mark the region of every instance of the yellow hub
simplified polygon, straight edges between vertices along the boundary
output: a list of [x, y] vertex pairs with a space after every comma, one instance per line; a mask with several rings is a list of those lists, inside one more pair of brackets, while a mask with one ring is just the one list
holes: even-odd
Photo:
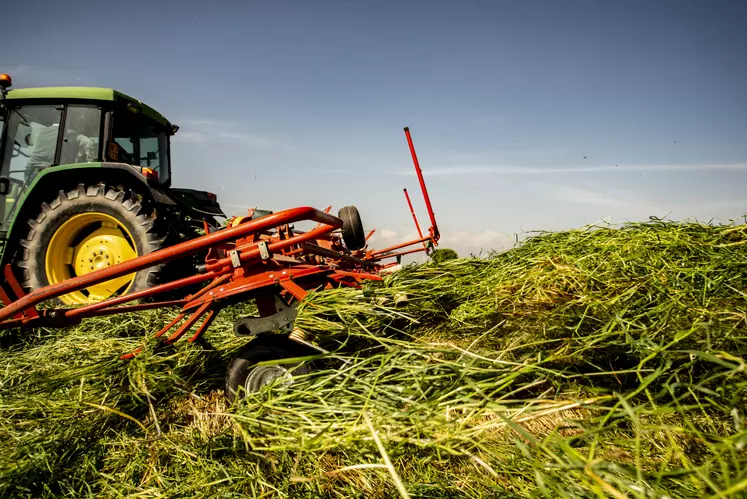
[[[75, 276], [79, 276], [114, 265], [139, 256], [130, 233], [115, 217], [99, 212], [92, 212], [75, 215], [61, 225], [52, 237], [48, 245], [45, 260], [45, 269], [49, 284], [55, 284]], [[125, 293], [130, 290], [135, 277], [134, 273], [86, 288], [86, 293], [79, 291], [60, 296], [59, 300], [68, 305], [76, 305], [100, 301], [113, 295], [120, 289], [126, 286]]]

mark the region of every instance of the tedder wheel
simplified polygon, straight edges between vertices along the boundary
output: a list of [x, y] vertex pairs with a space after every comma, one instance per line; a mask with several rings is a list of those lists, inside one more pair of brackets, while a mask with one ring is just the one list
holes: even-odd
[[[92, 272], [158, 250], [162, 242], [154, 233], [155, 226], [151, 211], [145, 209], [136, 196], [121, 190], [108, 189], [102, 184], [87, 187], [82, 184], [70, 192], [59, 191], [58, 196], [49, 204], [43, 202], [41, 212], [35, 219], [29, 220], [30, 229], [27, 238], [21, 241], [22, 252], [16, 265], [22, 270], [24, 287], [32, 290]], [[153, 267], [111, 280], [61, 296], [57, 299], [66, 305], [78, 305], [102, 300], [114, 295], [138, 291], [154, 285], [158, 267]]]
[[363, 248], [366, 243], [365, 233], [359, 213], [355, 206], [345, 206], [339, 210], [338, 217], [343, 221], [342, 230], [342, 236], [346, 246], [349, 250], [354, 251]]
[[225, 386], [225, 394], [230, 404], [239, 399], [243, 399], [247, 394], [257, 392], [264, 386], [280, 378], [285, 378], [285, 382], [292, 382], [292, 376], [307, 374], [312, 371], [309, 362], [300, 362], [278, 363], [274, 365], [257, 365], [258, 362], [271, 361], [314, 355], [319, 353], [310, 348], [279, 335], [272, 334], [264, 337], [258, 337], [241, 349], [228, 367]]

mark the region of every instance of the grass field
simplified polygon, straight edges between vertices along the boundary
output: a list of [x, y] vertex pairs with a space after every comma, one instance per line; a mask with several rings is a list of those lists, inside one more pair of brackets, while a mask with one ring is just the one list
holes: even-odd
[[[654, 220], [647, 223], [538, 234], [515, 249], [482, 259], [461, 259], [407, 268], [364, 290], [346, 289], [314, 294], [304, 303], [296, 325], [339, 353], [338, 358], [315, 360], [316, 372], [296, 378], [291, 386], [271, 386], [235, 407], [227, 407], [222, 392], [226, 364], [243, 342], [232, 335], [232, 320], [250, 311], [248, 305], [224, 310], [202, 344], [159, 347], [151, 337], [174, 311], [92, 319], [72, 329], [3, 332], [0, 338], [0, 497], [94, 496], [104, 497], [540, 497], [722, 498], [747, 496], [747, 433], [744, 420], [747, 404], [747, 225], [715, 226]], [[145, 352], [130, 362], [117, 361], [118, 355], [145, 344]]]

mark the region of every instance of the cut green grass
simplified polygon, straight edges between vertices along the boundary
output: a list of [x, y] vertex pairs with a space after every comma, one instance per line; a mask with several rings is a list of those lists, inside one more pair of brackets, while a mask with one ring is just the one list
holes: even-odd
[[[245, 305], [224, 309], [201, 344], [161, 347], [150, 337], [175, 311], [91, 319], [73, 329], [6, 332], [0, 358], [0, 496], [185, 497], [700, 497], [742, 497], [747, 491], [747, 435], [744, 420], [747, 403], [747, 227], [654, 221], [536, 235], [517, 248], [482, 259], [461, 259], [408, 267], [363, 290], [342, 289], [312, 294], [301, 306], [297, 325], [337, 355], [317, 361], [314, 373], [297, 377], [290, 386], [273, 385], [229, 408], [222, 395], [224, 368], [243, 342], [232, 335], [232, 320], [252, 311]], [[130, 362], [117, 361], [118, 355], [144, 345], [144, 352]]]

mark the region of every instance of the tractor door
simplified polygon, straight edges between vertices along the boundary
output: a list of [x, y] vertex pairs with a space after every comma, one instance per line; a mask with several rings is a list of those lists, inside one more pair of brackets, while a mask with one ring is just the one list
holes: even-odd
[[16, 210], [17, 205], [28, 186], [41, 169], [55, 164], [62, 112], [62, 105], [29, 105], [17, 107], [9, 107], [3, 132], [3, 155], [0, 167], [0, 232], [6, 232]]

